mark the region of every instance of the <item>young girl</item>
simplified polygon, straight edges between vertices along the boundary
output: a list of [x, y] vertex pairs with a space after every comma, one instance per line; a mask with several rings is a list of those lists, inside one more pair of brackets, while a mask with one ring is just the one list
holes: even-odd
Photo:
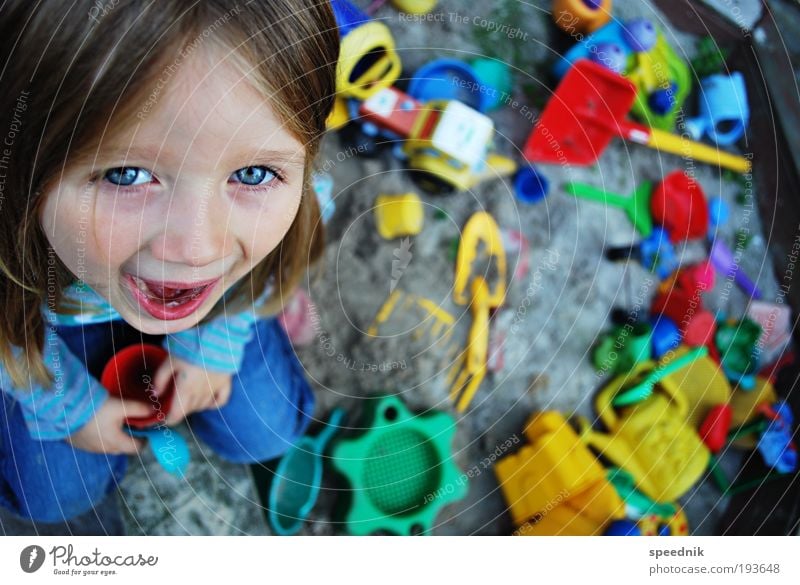
[[301, 367], [274, 315], [321, 251], [319, 210], [310, 185], [310, 168], [334, 97], [338, 34], [329, 5], [323, 0], [206, 0], [202, 2], [119, 0], [34, 4], [14, 0], [0, 8], [0, 141], [0, 406], [0, 506], [19, 516], [41, 522], [60, 522], [87, 511], [113, 489], [124, 474], [127, 458], [142, 445], [124, 431], [124, 419], [148, 414], [149, 406], [111, 398], [98, 380], [105, 361], [127, 344], [157, 340], [170, 354], [153, 379], [158, 395], [174, 384], [176, 394], [167, 425], [187, 417], [192, 430], [224, 458], [240, 463], [278, 457], [305, 430], [315, 402]]

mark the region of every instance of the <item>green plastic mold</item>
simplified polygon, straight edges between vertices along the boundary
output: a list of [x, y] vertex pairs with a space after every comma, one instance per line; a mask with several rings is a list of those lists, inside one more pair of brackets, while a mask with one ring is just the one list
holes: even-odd
[[333, 467], [349, 481], [353, 500], [345, 518], [346, 532], [355, 535], [367, 535], [380, 530], [402, 535], [429, 533], [439, 511], [443, 506], [463, 498], [467, 492], [467, 476], [461, 473], [453, 461], [450, 447], [456, 428], [455, 420], [443, 411], [420, 416], [412, 414], [398, 397], [388, 396], [373, 402], [365, 426], [368, 430], [356, 438], [337, 440], [332, 453]]

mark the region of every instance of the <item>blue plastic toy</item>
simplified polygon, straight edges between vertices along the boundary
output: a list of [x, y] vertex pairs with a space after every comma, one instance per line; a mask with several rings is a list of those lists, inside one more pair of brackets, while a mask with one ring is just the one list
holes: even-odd
[[457, 100], [481, 112], [488, 110], [494, 100], [492, 88], [484, 87], [475, 70], [468, 64], [455, 59], [437, 59], [427, 63], [417, 70], [411, 79], [408, 88], [408, 94], [422, 102], [427, 102], [433, 100]]
[[188, 445], [183, 437], [176, 430], [164, 425], [160, 425], [144, 429], [137, 429], [130, 427], [126, 427], [126, 431], [132, 436], [147, 439], [149, 447], [158, 462], [165, 471], [179, 478], [184, 476], [190, 462], [190, 454]]
[[606, 536], [642, 536], [641, 530], [636, 523], [630, 520], [615, 520], [609, 525], [604, 534]]
[[610, 248], [606, 252], [607, 258], [613, 261], [618, 261], [631, 259], [639, 261], [642, 265], [663, 280], [672, 274], [678, 267], [678, 261], [676, 253], [667, 233], [663, 228], [655, 226], [649, 236], [634, 245]]
[[694, 140], [698, 140], [704, 135], [714, 141], [717, 145], [726, 146], [735, 142], [743, 136], [749, 122], [749, 107], [746, 89], [743, 75], [739, 72], [733, 72], [730, 76], [719, 74], [710, 76], [702, 80], [699, 95], [699, 116], [687, 121], [686, 129]]
[[668, 89], [664, 88], [653, 91], [648, 97], [648, 104], [651, 110], [657, 114], [662, 116], [667, 114], [674, 108], [674, 97], [678, 92], [678, 85], [674, 82], [670, 82]]
[[761, 454], [766, 464], [772, 467], [780, 473], [793, 473], [797, 468], [798, 457], [796, 448], [792, 442], [792, 434], [793, 416], [790, 408], [786, 402], [780, 402], [773, 405], [773, 409], [777, 415], [763, 433], [758, 443], [758, 450]]
[[531, 204], [536, 203], [542, 200], [547, 196], [549, 189], [549, 181], [533, 167], [529, 165], [521, 168], [514, 177], [514, 186], [516, 195], [519, 200], [525, 203]]
[[709, 199], [708, 203], [710, 224], [712, 229], [726, 224], [730, 215], [730, 210], [728, 205], [720, 196], [716, 196]]
[[331, 0], [331, 5], [339, 30], [340, 36], [343, 37], [356, 28], [364, 24], [371, 22], [371, 18], [348, 0]]
[[657, 361], [661, 359], [666, 353], [680, 345], [681, 339], [681, 335], [677, 324], [670, 318], [662, 314], [663, 315], [654, 315], [649, 319], [653, 329], [652, 336], [653, 359]]

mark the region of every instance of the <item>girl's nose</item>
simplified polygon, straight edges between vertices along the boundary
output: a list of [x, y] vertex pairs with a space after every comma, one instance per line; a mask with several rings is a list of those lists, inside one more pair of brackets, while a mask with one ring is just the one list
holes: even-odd
[[182, 189], [176, 188], [173, 192], [166, 214], [163, 231], [150, 242], [151, 253], [155, 258], [166, 262], [201, 267], [220, 261], [229, 256], [233, 250], [234, 240], [228, 229], [229, 210], [222, 195], [212, 189]]

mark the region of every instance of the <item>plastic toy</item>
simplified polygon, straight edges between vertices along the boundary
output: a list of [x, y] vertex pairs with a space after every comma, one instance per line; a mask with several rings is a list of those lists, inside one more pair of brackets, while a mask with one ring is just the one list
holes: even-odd
[[621, 468], [612, 467], [607, 469], [607, 477], [625, 503], [628, 515], [638, 519], [651, 514], [663, 518], [670, 518], [676, 514], [678, 508], [672, 503], [664, 503], [656, 502], [637, 489], [633, 476]]
[[472, 60], [471, 65], [481, 84], [484, 89], [487, 96], [485, 110], [492, 110], [498, 108], [503, 102], [505, 96], [510, 96], [513, 89], [513, 82], [511, 72], [508, 64], [500, 60], [484, 58]]
[[184, 478], [189, 465], [191, 457], [188, 445], [184, 438], [176, 431], [164, 426], [154, 427], [146, 429], [138, 429], [128, 426], [126, 432], [133, 436], [147, 439], [149, 449], [161, 467], [168, 473], [179, 478]]
[[[472, 215], [464, 228], [458, 252], [453, 296], [456, 303], [460, 305], [470, 304], [473, 320], [469, 333], [467, 347], [462, 354], [462, 370], [451, 387], [450, 398], [457, 401], [456, 410], [461, 413], [466, 410], [485, 376], [489, 335], [489, 314], [491, 309], [498, 307], [504, 302], [506, 290], [506, 256], [499, 228], [491, 215], [485, 212], [479, 212]], [[478, 258], [479, 246], [483, 247], [482, 256]], [[478, 267], [484, 262], [489, 262], [484, 269]]]
[[629, 80], [587, 59], [579, 59], [565, 76], [546, 106], [542, 115], [524, 147], [524, 157], [531, 162], [569, 163], [587, 165], [594, 163], [615, 135], [616, 136], [666, 152], [721, 166], [742, 173], [748, 172], [751, 167], [750, 161], [743, 157], [720, 151], [712, 147], [630, 121], [626, 117], [636, 98], [636, 88]]
[[320, 209], [320, 213], [323, 223], [327, 223], [333, 215], [335, 208], [335, 203], [332, 196], [333, 190], [333, 179], [328, 173], [314, 173], [312, 176], [312, 184]]
[[536, 203], [542, 200], [547, 196], [549, 189], [549, 181], [530, 164], [521, 168], [514, 177], [514, 187], [517, 198], [522, 202], [530, 204]]
[[642, 533], [639, 527], [635, 522], [628, 520], [614, 520], [609, 526], [603, 534], [605, 536], [642, 536]]
[[101, 383], [111, 395], [124, 400], [131, 400], [149, 405], [153, 413], [144, 417], [128, 417], [125, 424], [135, 429], [147, 429], [164, 421], [171, 408], [174, 397], [175, 387], [171, 384], [160, 397], [156, 395], [153, 380], [155, 373], [161, 364], [168, 356], [167, 351], [158, 346], [150, 344], [135, 344], [120, 350], [108, 361], [101, 375]]
[[[421, 311], [423, 315], [422, 324], [414, 328], [415, 339], [420, 339], [427, 334], [432, 343], [448, 342], [451, 338], [456, 319], [455, 317], [440, 307], [438, 303], [426, 298], [403, 291], [399, 288], [395, 288], [381, 307], [367, 331], [367, 335], [374, 337], [378, 335], [380, 326], [388, 321], [396, 311], [404, 311], [408, 310]], [[458, 345], [453, 347], [458, 349]]]
[[654, 190], [650, 201], [653, 220], [663, 226], [669, 234], [670, 240], [675, 243], [690, 239], [707, 237], [709, 218], [707, 205], [702, 187], [693, 179], [688, 176], [682, 171], [675, 171], [664, 177]]
[[682, 508], [676, 506], [675, 514], [669, 517], [665, 518], [655, 514], [651, 514], [639, 519], [638, 526], [641, 531], [643, 536], [687, 536], [689, 533], [689, 527], [687, 518]]
[[612, 0], [554, 0], [552, 14], [555, 24], [569, 34], [590, 32], [602, 26], [610, 20], [612, 8]]
[[780, 402], [775, 404], [773, 409], [775, 416], [761, 436], [758, 442], [758, 450], [767, 465], [773, 468], [780, 473], [791, 473], [797, 470], [798, 457], [796, 447], [792, 442], [794, 417], [789, 406], [786, 402]]
[[691, 89], [691, 73], [685, 62], [676, 54], [661, 32], [648, 19], [635, 19], [625, 22], [615, 20], [605, 25], [588, 36], [579, 40], [554, 66], [554, 72], [557, 78], [562, 78], [579, 59], [589, 59], [629, 79], [636, 87], [637, 95], [631, 112], [650, 126], [664, 130], [672, 130]]
[[699, 359], [706, 356], [708, 351], [704, 346], [692, 350], [672, 360], [662, 361], [658, 368], [651, 371], [634, 385], [621, 389], [613, 398], [611, 404], [617, 408], [641, 402], [650, 397], [656, 384], [668, 377], [691, 365]]
[[[729, 404], [732, 410], [732, 419], [731, 424], [732, 428], [738, 428], [756, 422], [760, 419], [762, 406], [777, 402], [777, 395], [771, 382], [767, 378], [756, 376], [754, 388], [747, 391], [737, 387], [733, 392]], [[747, 449], [755, 449], [757, 442], [755, 438], [743, 435], [729, 440], [737, 447]]]
[[322, 456], [327, 445], [339, 429], [345, 414], [342, 409], [335, 409], [331, 414], [327, 424], [316, 437], [303, 436], [283, 457], [276, 468], [274, 478], [270, 487], [268, 517], [273, 531], [280, 535], [293, 535], [299, 531], [315, 504], [321, 487], [323, 467]]
[[729, 76], [720, 74], [707, 77], [701, 81], [701, 90], [699, 94], [699, 116], [686, 121], [686, 129], [694, 140], [700, 140], [704, 135], [719, 145], [726, 146], [733, 144], [743, 136], [749, 121], [749, 105], [743, 75], [738, 72], [733, 72]]
[[378, 231], [383, 238], [388, 240], [398, 237], [416, 235], [421, 232], [424, 220], [424, 212], [422, 203], [418, 195], [410, 193], [395, 195], [381, 195], [376, 198], [375, 205], [375, 217]]
[[678, 325], [684, 344], [691, 347], [709, 345], [713, 340], [713, 336], [716, 329], [716, 321], [713, 315], [703, 307], [701, 291], [689, 292], [679, 287], [671, 287], [665, 292], [661, 292], [654, 298], [651, 308], [651, 314], [657, 316], [665, 315], [674, 321]]
[[598, 43], [596, 51], [592, 52], [589, 58], [594, 62], [603, 65], [615, 73], [623, 74], [627, 66], [627, 54], [622, 50], [618, 44], [612, 43]]
[[397, 138], [406, 138], [402, 144], [402, 151], [408, 160], [408, 166], [415, 171], [412, 176], [427, 190], [434, 192], [443, 192], [454, 189], [461, 190], [468, 189], [487, 178], [511, 175], [516, 171], [517, 165], [513, 160], [488, 152], [494, 129], [493, 120], [458, 101], [433, 101], [422, 104], [410, 96], [394, 88], [387, 88], [377, 93], [359, 106], [358, 113], [364, 120], [390, 132]]
[[623, 37], [627, 44], [633, 51], [637, 53], [650, 51], [655, 46], [657, 39], [657, 33], [656, 29], [650, 20], [643, 18], [639, 18], [630, 20], [622, 25]]
[[719, 273], [725, 278], [733, 278], [736, 284], [750, 297], [757, 300], [762, 298], [762, 293], [755, 283], [741, 270], [736, 260], [732, 251], [719, 238], [715, 238], [711, 243], [709, 258]]
[[721, 356], [721, 366], [729, 380], [737, 384], [744, 389], [753, 389], [755, 381], [755, 374], [758, 370], [759, 361], [756, 348], [756, 344], [761, 335], [761, 327], [749, 318], [745, 317], [738, 321], [730, 321], [718, 325], [715, 337], [715, 342]]
[[524, 433], [529, 442], [515, 453], [505, 456], [495, 464], [494, 470], [514, 524], [519, 527], [517, 533], [521, 535], [600, 535], [609, 521], [624, 518], [624, 504], [607, 478], [603, 468], [560, 413], [553, 411], [537, 413], [528, 421]]
[[622, 327], [617, 327], [611, 330], [600, 342], [593, 353], [593, 363], [598, 370], [618, 373], [630, 371], [640, 362], [650, 359], [652, 351], [652, 343], [651, 339], [652, 329], [648, 323], [636, 323], [629, 329]]
[[623, 209], [630, 220], [642, 236], [646, 237], [651, 234], [653, 227], [652, 217], [650, 211], [651, 203], [652, 183], [644, 180], [634, 191], [631, 195], [627, 197], [604, 191], [587, 184], [572, 182], [565, 184], [564, 189], [568, 194], [581, 198], [600, 202]]
[[638, 261], [647, 269], [654, 273], [661, 279], [667, 278], [678, 267], [678, 262], [674, 247], [670, 242], [666, 231], [659, 227], [654, 227], [649, 236], [635, 245], [609, 248], [606, 252], [607, 258], [612, 261], [623, 261], [631, 259]]
[[333, 466], [348, 480], [352, 500], [345, 518], [346, 530], [353, 535], [366, 535], [382, 529], [400, 535], [429, 533], [436, 516], [441, 508], [464, 497], [468, 488], [467, 476], [460, 473], [454, 462], [450, 447], [456, 429], [455, 422], [450, 415], [440, 412], [423, 415], [412, 415], [397, 396], [387, 396], [371, 402], [366, 432], [355, 438], [337, 440], [332, 453]]
[[171, 384], [161, 396], [156, 395], [153, 380], [155, 373], [168, 354], [163, 348], [149, 344], [137, 344], [125, 348], [116, 353], [105, 366], [101, 375], [101, 384], [113, 395], [125, 400], [131, 400], [149, 405], [152, 409], [152, 414], [144, 417], [130, 417], [125, 420], [127, 432], [131, 435], [147, 439], [150, 450], [163, 469], [174, 476], [183, 477], [190, 461], [190, 455], [187, 443], [180, 434], [165, 426], [164, 422], [171, 408], [176, 388]]
[[491, 88], [483, 87], [476, 71], [468, 64], [455, 59], [437, 59], [427, 63], [418, 69], [411, 78], [408, 88], [409, 95], [421, 102], [425, 102], [433, 100], [456, 100], [480, 112], [484, 112], [489, 108]]
[[759, 352], [759, 362], [769, 365], [783, 354], [791, 340], [792, 325], [791, 314], [791, 309], [786, 305], [764, 302], [755, 300], [750, 302], [747, 313], [748, 317], [760, 325], [762, 329], [762, 334], [757, 344], [757, 348]]
[[[710, 454], [695, 431], [686, 424], [688, 412], [686, 399], [678, 389], [659, 384], [650, 397], [643, 401], [617, 412], [611, 404], [614, 397], [620, 394], [630, 379], [630, 373], [616, 378], [596, 395], [595, 405], [598, 416], [608, 430], [607, 434], [591, 429], [587, 421], [583, 421], [581, 433], [583, 440], [615, 465], [628, 471], [635, 479], [637, 487], [651, 498], [659, 502], [671, 502], [680, 497], [704, 474]], [[655, 368], [654, 362], [643, 362], [634, 370], [633, 376], [646, 375]]]
[[702, 439], [713, 455], [717, 453], [726, 445], [727, 437], [730, 430], [733, 413], [732, 409], [729, 404], [719, 404], [711, 409], [700, 426], [699, 433]]
[[436, 5], [438, 0], [391, 0], [392, 5], [398, 10], [408, 14], [425, 14], [430, 12]]
[[660, 315], [649, 318], [652, 328], [651, 342], [652, 340], [652, 356], [654, 360], [659, 360], [669, 351], [675, 348], [680, 344], [681, 338], [680, 332], [674, 320], [664, 315]]
[[401, 63], [395, 48], [394, 40], [388, 27], [383, 23], [373, 20], [348, 0], [330, 0], [339, 29], [341, 41], [339, 60], [337, 66], [337, 90], [340, 96], [356, 98], [362, 100], [391, 85], [398, 79], [401, 71]]
[[708, 200], [709, 213], [709, 217], [711, 228], [716, 228], [724, 225], [728, 222], [730, 215], [730, 208], [721, 196], [716, 196]]
[[660, 384], [675, 392], [680, 391], [686, 402], [688, 410], [687, 422], [694, 428], [699, 428], [704, 418], [712, 409], [729, 401], [732, 393], [731, 386], [715, 361], [706, 355], [709, 351], [705, 346], [692, 349], [686, 346], [678, 348], [667, 357], [662, 363], [665, 367], [694, 353], [697, 357], [684, 367], [662, 378]]
[[682, 290], [693, 295], [698, 295], [713, 289], [715, 280], [715, 274], [713, 266], [710, 261], [706, 260], [683, 268], [676, 272], [673, 278], [666, 281], [659, 288], [661, 292], [668, 291], [676, 286]]

